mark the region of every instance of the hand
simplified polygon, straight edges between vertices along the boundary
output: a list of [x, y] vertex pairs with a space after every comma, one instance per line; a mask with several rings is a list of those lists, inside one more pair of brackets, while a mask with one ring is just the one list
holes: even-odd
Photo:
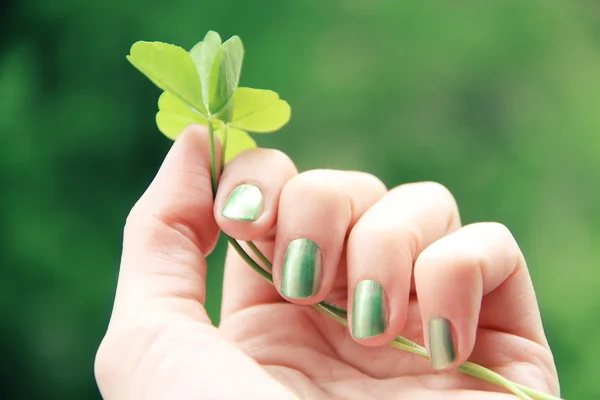
[[[535, 295], [524, 258], [509, 230], [497, 223], [479, 223], [461, 227], [457, 206], [449, 191], [437, 183], [405, 184], [388, 191], [373, 175], [356, 172], [317, 170], [298, 174], [291, 160], [279, 151], [258, 148], [242, 154], [227, 165], [220, 180], [218, 194], [213, 205], [207, 133], [199, 127], [189, 127], [176, 142], [152, 184], [132, 210], [125, 226], [123, 253], [114, 308], [108, 330], [96, 357], [95, 373], [104, 399], [280, 399], [508, 399], [514, 396], [498, 392], [498, 388], [452, 370], [469, 358], [515, 381], [547, 393], [558, 393], [558, 382], [553, 358], [544, 334]], [[265, 281], [230, 248], [226, 258], [221, 327], [215, 328], [204, 310], [206, 257], [215, 246], [219, 228], [238, 240], [253, 240], [273, 263], [274, 286]], [[325, 299], [349, 310], [350, 325], [347, 329], [308, 306]], [[385, 345], [398, 335], [428, 346], [433, 362]], [[264, 197], [264, 208], [254, 187], [238, 190], [228, 203], [228, 197], [240, 183], [258, 186]]]

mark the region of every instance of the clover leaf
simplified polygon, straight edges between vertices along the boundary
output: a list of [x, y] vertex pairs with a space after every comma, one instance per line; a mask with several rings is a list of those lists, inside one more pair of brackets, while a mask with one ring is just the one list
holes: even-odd
[[206, 118], [195, 110], [189, 107], [176, 96], [169, 92], [163, 92], [159, 98], [158, 103], [159, 110], [156, 116], [156, 122], [159, 129], [162, 133], [170, 139], [175, 140], [179, 135], [188, 125], [195, 124], [200, 124], [206, 126], [208, 123]]
[[202, 86], [202, 98], [208, 111], [210, 108], [210, 78], [211, 72], [215, 59], [217, 53], [222, 43], [220, 36], [215, 31], [209, 31], [205, 36], [203, 40], [194, 46], [189, 52], [191, 57], [195, 64]]
[[232, 98], [237, 88], [239, 82], [244, 51], [241, 40], [237, 36], [233, 36], [220, 47], [216, 54], [211, 69], [209, 79], [209, 111], [213, 114], [217, 114], [224, 109]]
[[280, 99], [278, 94], [272, 91], [238, 87], [245, 48], [237, 35], [222, 43], [220, 36], [215, 32], [209, 31], [201, 42], [197, 44], [188, 52], [177, 46], [159, 42], [137, 42], [132, 46], [130, 54], [127, 58], [134, 66], [164, 91], [159, 98], [156, 119], [157, 126], [164, 135], [174, 141], [189, 124], [200, 124], [206, 126], [219, 137], [224, 147], [224, 158], [226, 162], [246, 149], [256, 147], [256, 143], [247, 132], [266, 133], [278, 130], [290, 120], [291, 112], [288, 103]]
[[257, 133], [267, 133], [275, 131], [281, 128], [289, 121], [291, 114], [291, 109], [287, 102], [280, 99], [278, 93], [268, 90], [264, 90], [248, 88], [238, 88], [234, 94], [233, 105], [233, 113], [230, 124], [237, 128]]
[[137, 42], [131, 47], [130, 55], [126, 57], [134, 66], [160, 88], [165, 91], [171, 93], [202, 115], [208, 116], [207, 109], [203, 101], [200, 79], [194, 63], [188, 53], [180, 47], [160, 42]]

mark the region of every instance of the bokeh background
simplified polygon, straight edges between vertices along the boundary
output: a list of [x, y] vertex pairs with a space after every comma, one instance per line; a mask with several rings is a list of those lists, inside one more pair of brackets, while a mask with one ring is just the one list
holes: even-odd
[[[122, 228], [127, 212], [151, 180], [171, 144], [154, 125], [158, 90], [124, 60], [133, 41], [160, 40], [190, 48], [211, 28], [225, 37], [240, 34], [247, 50], [241, 85], [277, 90], [293, 107], [292, 122], [279, 134], [257, 138], [262, 146], [282, 149], [294, 159], [301, 170], [321, 167], [366, 170], [379, 176], [390, 186], [417, 180], [437, 180], [452, 190], [461, 206], [463, 221], [497, 220], [511, 228], [528, 258], [548, 335], [558, 366], [565, 399], [599, 399], [600, 346], [597, 339], [600, 328], [600, 191], [600, 1], [507, 0], [500, 2], [452, 1], [416, 2], [363, 0], [243, 1], [150, 1], [10, 0], [0, 3], [0, 255], [0, 399], [99, 399], [93, 376], [93, 358], [109, 319], [117, 276]], [[218, 321], [223, 245], [209, 259], [209, 312]]]

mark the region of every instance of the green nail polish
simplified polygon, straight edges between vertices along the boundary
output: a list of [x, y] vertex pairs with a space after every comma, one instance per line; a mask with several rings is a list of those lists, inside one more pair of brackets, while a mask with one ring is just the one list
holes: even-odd
[[296, 239], [289, 243], [285, 255], [283, 263], [281, 282], [281, 290], [282, 294], [289, 298], [301, 299], [310, 297], [317, 293], [319, 288], [321, 273], [321, 255], [320, 250], [316, 243], [307, 239]]
[[352, 313], [352, 334], [354, 338], [363, 339], [374, 337], [383, 333], [386, 328], [386, 321], [387, 317], [385, 295], [383, 288], [380, 284], [372, 280], [363, 280], [358, 283], [355, 289]]
[[444, 369], [452, 364], [455, 360], [456, 356], [452, 336], [452, 330], [450, 322], [444, 318], [437, 317], [429, 319], [429, 348], [432, 367], [437, 370]]
[[230, 194], [226, 201], [221, 214], [226, 218], [235, 220], [251, 222], [256, 220], [262, 213], [264, 205], [264, 198], [260, 189], [256, 185], [242, 184], [235, 188]]

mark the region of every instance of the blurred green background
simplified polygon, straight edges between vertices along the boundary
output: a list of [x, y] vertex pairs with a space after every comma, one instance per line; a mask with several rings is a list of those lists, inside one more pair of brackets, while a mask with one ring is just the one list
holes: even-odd
[[[293, 107], [292, 121], [279, 135], [258, 137], [260, 145], [286, 150], [302, 170], [314, 168], [362, 169], [378, 175], [390, 186], [417, 180], [437, 180], [451, 189], [459, 202], [464, 222], [496, 219], [512, 229], [528, 258], [548, 334], [558, 366], [565, 399], [599, 399], [600, 346], [597, 339], [600, 328], [600, 245], [600, 192], [600, 1], [476, 1], [393, 2], [341, 0], [265, 1], [149, 1], [9, 0], [0, 4], [0, 226], [2, 230], [0, 296], [0, 399], [99, 399], [93, 376], [93, 357], [109, 320], [118, 269], [122, 226], [129, 209], [151, 181], [171, 143], [158, 132], [153, 120], [159, 91], [124, 59], [133, 41], [160, 40], [190, 48], [211, 28], [225, 37], [240, 34], [247, 50], [241, 85], [277, 90]], [[210, 258], [208, 307], [214, 319], [218, 320], [223, 242]]]

